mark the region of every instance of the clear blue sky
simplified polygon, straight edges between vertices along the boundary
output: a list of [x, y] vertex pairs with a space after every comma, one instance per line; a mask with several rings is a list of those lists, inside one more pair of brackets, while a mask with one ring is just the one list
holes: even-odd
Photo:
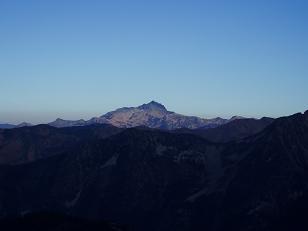
[[134, 106], [153, 100], [161, 102], [170, 110], [185, 114], [207, 117], [239, 115], [248, 116], [271, 116], [276, 117], [290, 114], [308, 109], [308, 1], [288, 0], [254, 0], [214, 0], [208, 1], [182, 0], [157, 0], [153, 1], [119, 0], [70, 0], [0, 0], [0, 121], [14, 123], [25, 121], [36, 123], [46, 122], [59, 117], [66, 119], [90, 118], [122, 106]]

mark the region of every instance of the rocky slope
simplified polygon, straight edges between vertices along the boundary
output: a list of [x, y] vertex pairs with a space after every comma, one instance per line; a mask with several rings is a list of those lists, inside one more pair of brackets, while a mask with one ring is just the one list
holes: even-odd
[[220, 118], [210, 119], [203, 119], [198, 117], [192, 116], [186, 116], [182, 115], [172, 112], [168, 111], [163, 105], [153, 101], [152, 102], [136, 107], [124, 107], [108, 113], [99, 117], [93, 118], [87, 121], [81, 120], [74, 121], [58, 119], [48, 125], [58, 127], [81, 126], [85, 125], [94, 124], [110, 124], [117, 127], [126, 128], [141, 126], [144, 126], [152, 128], [167, 129], [190, 128], [191, 129], [205, 127], [216, 127], [220, 125], [228, 122], [228, 120]]

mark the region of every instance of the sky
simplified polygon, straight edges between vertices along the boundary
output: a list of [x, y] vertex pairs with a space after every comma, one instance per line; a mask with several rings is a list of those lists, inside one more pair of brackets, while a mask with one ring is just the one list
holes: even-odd
[[139, 0], [51, 0], [0, 0], [0, 122], [18, 123], [24, 121], [39, 123], [49, 122], [59, 117], [66, 119], [87, 119], [124, 106], [136, 106], [154, 100], [163, 103], [169, 110], [188, 115], [194, 115], [209, 118], [220, 116], [225, 118], [235, 115], [254, 117], [270, 116], [277, 117], [305, 111], [308, 107], [308, 0], [202, 0], [157, 0], [153, 1]]

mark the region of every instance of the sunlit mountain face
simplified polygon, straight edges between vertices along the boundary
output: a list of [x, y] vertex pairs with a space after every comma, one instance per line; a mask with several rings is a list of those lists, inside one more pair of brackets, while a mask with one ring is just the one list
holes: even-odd
[[[167, 110], [164, 105], [153, 101], [136, 107], [123, 107], [107, 113], [101, 116], [93, 118], [89, 120], [80, 119], [78, 120], [66, 120], [59, 118], [52, 122], [48, 123], [48, 125], [59, 128], [65, 127], [84, 126], [96, 124], [109, 124], [121, 128], [127, 128], [143, 126], [151, 128], [154, 128], [170, 130], [185, 128], [192, 129], [201, 128], [199, 129], [213, 128], [230, 122], [236, 120], [245, 119], [244, 117], [238, 116], [234, 116], [230, 119], [224, 119], [219, 117], [210, 119], [207, 119], [194, 116], [187, 116], [172, 112]], [[0, 124], [0, 128], [5, 128], [28, 127], [34, 125], [24, 122], [17, 125], [7, 124]]]
[[[93, 124], [110, 124], [117, 127], [124, 128], [136, 127], [141, 126], [145, 126], [151, 128], [167, 129], [169, 130], [183, 128], [191, 128], [189, 129], [216, 127], [223, 124], [227, 123], [229, 120], [220, 118], [209, 119], [205, 119], [193, 116], [186, 116], [172, 112], [167, 110], [164, 105], [154, 101], [135, 107], [126, 107], [120, 108], [114, 111], [109, 112], [99, 117], [95, 117], [87, 121], [81, 120], [74, 121], [58, 119], [53, 122], [49, 123], [49, 125], [57, 127], [83, 126]], [[231, 121], [236, 118], [230, 120]]]
[[[300, 229], [307, 226], [308, 193], [308, 111], [277, 119], [263, 118], [259, 120], [251, 119], [236, 119], [212, 128], [204, 127], [192, 129], [163, 129], [152, 126], [148, 127], [141, 122], [132, 128], [99, 123], [79, 126], [57, 127], [48, 125], [28, 126], [17, 128], [0, 130], [0, 213], [1, 221], [7, 228], [34, 227], [38, 223], [49, 229], [51, 223], [56, 223], [50, 230], [59, 230], [59, 227], [70, 227], [63, 230], [77, 230], [76, 227], [89, 227], [89, 230], [167, 230], [211, 230], [215, 231], [234, 230], [287, 230]], [[142, 115], [148, 123], [149, 115], [161, 116], [171, 114], [160, 104], [152, 102], [136, 108], [126, 108], [117, 110], [102, 116], [111, 121], [138, 121], [132, 114]]]

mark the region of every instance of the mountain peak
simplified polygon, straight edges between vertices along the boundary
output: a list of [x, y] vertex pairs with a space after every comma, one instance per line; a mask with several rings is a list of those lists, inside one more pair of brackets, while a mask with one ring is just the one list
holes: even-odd
[[230, 120], [230, 121], [242, 119], [247, 119], [245, 117], [239, 116], [232, 116]]
[[54, 121], [65, 121], [63, 119], [59, 118], [58, 118]]
[[148, 110], [156, 110], [167, 111], [167, 110], [164, 105], [155, 101], [152, 101], [146, 104], [144, 104], [138, 107], [139, 109]]
[[86, 122], [86, 121], [82, 119], [78, 120], [66, 120], [59, 118], [56, 119], [56, 120], [48, 124], [51, 126], [58, 127], [63, 127], [80, 126], [84, 126]]
[[23, 122], [19, 124], [15, 127], [26, 127], [33, 126], [31, 123]]

